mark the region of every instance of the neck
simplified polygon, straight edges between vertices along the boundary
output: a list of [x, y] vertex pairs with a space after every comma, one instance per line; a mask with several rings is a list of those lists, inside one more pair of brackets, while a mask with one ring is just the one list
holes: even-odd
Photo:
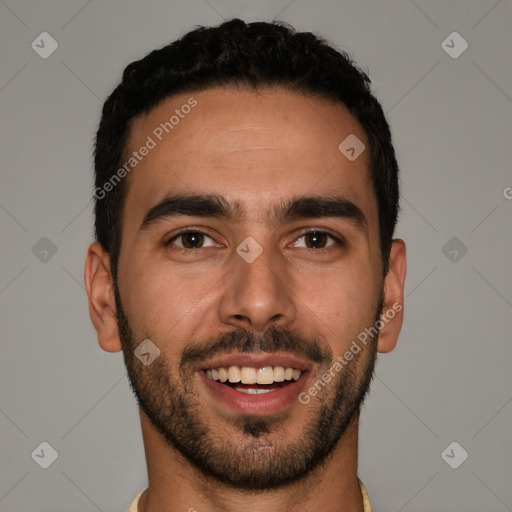
[[147, 463], [149, 484], [139, 501], [138, 512], [182, 511], [213, 512], [238, 512], [242, 510], [273, 512], [311, 512], [321, 510], [325, 512], [360, 512], [364, 509], [357, 476], [357, 460], [358, 416], [353, 419], [331, 456], [308, 475], [299, 481], [277, 489], [261, 491], [243, 491], [231, 488], [203, 475], [172, 447], [170, 447], [141, 410], [140, 415]]

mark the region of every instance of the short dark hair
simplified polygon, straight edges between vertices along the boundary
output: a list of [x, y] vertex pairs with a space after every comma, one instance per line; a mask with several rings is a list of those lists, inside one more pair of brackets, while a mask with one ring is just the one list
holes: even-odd
[[[276, 87], [342, 102], [363, 127], [370, 145], [370, 175], [377, 201], [379, 220], [380, 245], [384, 276], [387, 272], [391, 245], [399, 208], [398, 168], [389, 127], [381, 106], [370, 90], [371, 82], [367, 75], [355, 65], [347, 53], [334, 49], [323, 39], [310, 32], [298, 32], [283, 22], [262, 22], [246, 23], [239, 19], [233, 19], [215, 27], [198, 27], [173, 43], [150, 53], [142, 59], [131, 63], [125, 68], [121, 82], [114, 90], [104, 104], [95, 146], [95, 188], [100, 190], [112, 177], [123, 163], [132, 120], [141, 113], [147, 113], [167, 98], [180, 93], [195, 92], [218, 86], [245, 88], [256, 90]], [[116, 279], [122, 228], [122, 212], [126, 189], [126, 180], [122, 180], [99, 198], [95, 193], [95, 229], [96, 239], [110, 255], [112, 276]]]

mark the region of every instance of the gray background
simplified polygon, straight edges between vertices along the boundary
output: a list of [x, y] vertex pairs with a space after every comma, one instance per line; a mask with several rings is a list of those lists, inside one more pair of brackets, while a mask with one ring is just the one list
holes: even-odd
[[[0, 216], [2, 235], [0, 290], [2, 337], [0, 364], [0, 510], [4, 512], [59, 511], [125, 511], [135, 495], [147, 484], [137, 407], [128, 386], [121, 355], [104, 353], [98, 346], [88, 315], [82, 276], [85, 253], [92, 238], [92, 143], [104, 99], [116, 84], [125, 65], [180, 36], [195, 25], [219, 24], [225, 18], [282, 19], [302, 30], [316, 31], [350, 53], [370, 74], [391, 125], [402, 174], [403, 210], [397, 232], [408, 243], [408, 273], [405, 324], [396, 351], [380, 357], [373, 387], [361, 419], [360, 472], [376, 511], [512, 511], [512, 492], [511, 271], [511, 197], [512, 71], [512, 2], [505, 0], [458, 1], [402, 0], [384, 2], [298, 0], [239, 2], [226, 0], [160, 1], [38, 1], [4, 0], [0, 1], [1, 37], [0, 106], [2, 114]], [[48, 59], [41, 58], [30, 46], [43, 30], [49, 32], [60, 46]], [[45, 440], [58, 452], [58, 460], [43, 470], [30, 455]], [[440, 44], [456, 30], [470, 46], [454, 60]], [[470, 456], [455, 470], [440, 455], [455, 440]], [[463, 452], [457, 446], [448, 459], [457, 462]], [[58, 252], [44, 252], [48, 245], [49, 238]], [[460, 43], [447, 41], [457, 51]]]

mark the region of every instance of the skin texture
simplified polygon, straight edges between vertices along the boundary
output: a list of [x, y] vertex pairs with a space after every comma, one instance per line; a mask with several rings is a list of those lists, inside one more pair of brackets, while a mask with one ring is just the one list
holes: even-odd
[[[336, 392], [361, 389], [372, 370], [376, 352], [388, 352], [395, 348], [404, 312], [398, 310], [392, 320], [383, 324], [377, 341], [362, 350], [308, 405], [294, 401], [277, 415], [264, 417], [270, 427], [262, 434], [267, 450], [255, 450], [257, 436], [240, 426], [244, 419], [213, 396], [193, 369], [179, 366], [184, 352], [193, 342], [208, 347], [229, 333], [247, 331], [255, 335], [255, 351], [264, 334], [272, 330], [299, 333], [310, 345], [315, 340], [329, 359], [314, 363], [301, 350], [287, 352], [312, 364], [304, 387], [309, 388], [337, 357], [343, 355], [361, 331], [373, 325], [381, 304], [383, 313], [402, 302], [406, 270], [405, 245], [400, 239], [393, 242], [388, 275], [382, 278], [377, 204], [369, 176], [369, 147], [362, 127], [342, 104], [282, 90], [256, 92], [218, 89], [172, 97], [132, 123], [128, 151], [139, 149], [156, 128], [193, 96], [198, 104], [140, 162], [127, 179], [128, 189], [123, 211], [123, 228], [118, 274], [119, 299], [130, 333], [118, 328], [115, 296], [108, 253], [97, 243], [90, 244], [84, 273], [90, 313], [102, 349], [113, 353], [125, 348], [125, 359], [135, 381], [151, 395], [151, 367], [143, 367], [129, 354], [143, 339], [150, 338], [162, 351], [154, 367], [165, 366], [169, 387], [193, 403], [197, 420], [208, 428], [218, 450], [230, 448], [230, 456], [254, 454], [253, 464], [279, 460], [287, 448], [309, 442], [305, 432], [322, 413], [322, 405], [334, 403]], [[139, 512], [195, 509], [199, 511], [229, 510], [304, 511], [363, 510], [357, 480], [357, 411], [350, 411], [349, 422], [329, 457], [300, 480], [262, 492], [237, 488], [205, 475], [161, 434], [142, 409], [141, 421], [148, 468], [149, 490], [141, 497]], [[244, 215], [235, 220], [180, 215], [153, 223], [147, 229], [139, 230], [146, 213], [169, 194], [218, 194], [231, 203], [238, 203]], [[283, 223], [270, 222], [269, 213], [285, 200], [300, 197], [325, 197], [342, 196], [356, 205], [366, 217], [366, 229], [361, 229], [348, 219], [330, 217], [294, 219]], [[165, 245], [183, 228], [192, 227], [208, 235], [205, 248], [184, 250], [176, 245]], [[368, 148], [352, 163], [339, 152], [338, 144], [353, 132]], [[248, 264], [235, 250], [247, 236], [253, 237], [264, 250], [256, 260]], [[326, 248], [308, 248], [303, 232], [315, 229], [341, 238], [342, 244], [326, 238]]]

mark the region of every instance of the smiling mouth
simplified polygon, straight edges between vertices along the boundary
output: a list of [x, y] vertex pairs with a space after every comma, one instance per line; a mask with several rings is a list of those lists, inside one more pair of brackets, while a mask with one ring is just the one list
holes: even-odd
[[275, 366], [276, 367], [268, 366], [258, 368], [252, 367], [229, 366], [225, 367], [213, 368], [204, 370], [207, 378], [225, 385], [239, 392], [252, 395], [269, 393], [282, 388], [300, 379], [303, 372], [295, 368], [291, 367]]

